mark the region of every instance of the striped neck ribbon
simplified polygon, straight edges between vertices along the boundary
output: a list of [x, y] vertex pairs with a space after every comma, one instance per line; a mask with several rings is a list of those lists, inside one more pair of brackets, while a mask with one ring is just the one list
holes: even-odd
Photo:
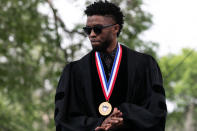
[[105, 97], [106, 101], [109, 101], [109, 99], [112, 93], [114, 87], [118, 72], [121, 61], [122, 55], [122, 48], [120, 44], [118, 44], [118, 47], [116, 52], [116, 56], [115, 56], [111, 72], [110, 76], [108, 81], [107, 82], [106, 76], [103, 65], [101, 59], [100, 54], [99, 52], [95, 52], [95, 60], [98, 73], [102, 89], [103, 93]]

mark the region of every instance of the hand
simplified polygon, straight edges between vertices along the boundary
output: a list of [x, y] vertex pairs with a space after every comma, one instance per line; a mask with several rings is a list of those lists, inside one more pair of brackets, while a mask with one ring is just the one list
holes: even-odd
[[108, 131], [106, 130], [117, 128], [117, 127], [122, 125], [123, 123], [122, 112], [116, 108], [114, 108], [113, 113], [109, 116], [103, 121], [102, 125], [96, 128], [95, 131], [103, 130]]

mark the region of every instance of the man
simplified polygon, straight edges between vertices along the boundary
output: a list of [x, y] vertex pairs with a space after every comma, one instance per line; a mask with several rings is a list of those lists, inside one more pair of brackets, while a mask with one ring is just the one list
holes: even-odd
[[81, 59], [67, 65], [64, 70], [60, 79], [56, 93], [55, 102], [56, 106], [55, 111], [56, 130], [61, 131], [89, 131], [96, 130], [135, 131], [164, 131], [165, 126], [166, 114], [165, 92], [162, 83], [162, 78], [160, 70], [156, 62], [151, 56], [136, 52], [129, 49], [123, 45], [119, 44], [117, 40], [123, 25], [123, 15], [119, 8], [114, 4], [107, 1], [103, 2], [101, 1], [97, 1], [87, 7], [85, 13], [87, 16], [87, 20], [86, 27], [83, 28], [85, 32], [88, 36], [92, 46], [93, 50]]

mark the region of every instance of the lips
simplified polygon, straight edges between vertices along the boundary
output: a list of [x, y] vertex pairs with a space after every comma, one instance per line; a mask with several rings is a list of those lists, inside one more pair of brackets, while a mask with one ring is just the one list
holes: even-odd
[[98, 40], [90, 40], [93, 46], [94, 45], [100, 45], [100, 41]]
[[89, 40], [92, 42], [99, 42], [101, 41], [95, 40]]

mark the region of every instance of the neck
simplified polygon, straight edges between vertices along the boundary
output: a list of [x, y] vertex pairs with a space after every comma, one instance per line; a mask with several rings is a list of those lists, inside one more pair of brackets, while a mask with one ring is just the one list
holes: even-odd
[[117, 42], [116, 38], [113, 42], [112, 40], [112, 42], [108, 48], [106, 50], [107, 53], [110, 53], [116, 48]]

